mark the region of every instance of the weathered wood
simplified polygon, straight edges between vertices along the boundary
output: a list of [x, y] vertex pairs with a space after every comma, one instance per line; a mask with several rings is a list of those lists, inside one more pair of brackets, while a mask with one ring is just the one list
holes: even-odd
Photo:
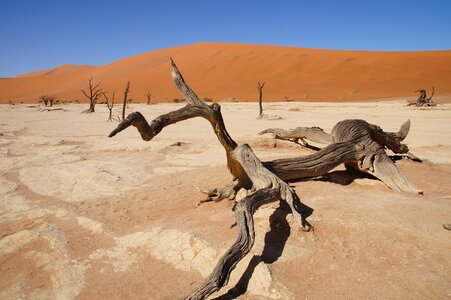
[[231, 273], [239, 261], [249, 253], [255, 241], [255, 236], [253, 214], [257, 208], [266, 203], [277, 200], [283, 200], [287, 202], [303, 228], [309, 231], [312, 227], [306, 219], [312, 212], [312, 210], [303, 210], [299, 209], [300, 200], [295, 191], [286, 183], [266, 169], [253, 152], [249, 146], [245, 144], [237, 147], [233, 152], [233, 157], [242, 165], [252, 182], [252, 189], [248, 190], [240, 190], [245, 194], [243, 199], [239, 199], [235, 209], [235, 213], [238, 230], [238, 236], [235, 242], [226, 252], [221, 258], [211, 274], [204, 282], [188, 299], [204, 299], [218, 290], [227, 283]]
[[262, 83], [261, 84], [259, 80], [258, 83], [259, 99], [259, 117], [262, 117], [263, 115], [262, 98], [263, 100], [263, 89], [265, 85], [265, 82]]
[[[302, 204], [296, 192], [284, 181], [299, 178], [316, 176], [324, 174], [339, 164], [349, 162], [359, 162], [362, 169], [374, 161], [367, 159], [368, 155], [381, 155], [375, 159], [373, 164], [374, 174], [385, 179], [388, 173], [394, 179], [390, 165], [386, 163], [383, 145], [392, 147], [401, 153], [405, 150], [400, 143], [393, 143], [380, 144], [373, 139], [372, 133], [379, 142], [388, 139], [386, 133], [377, 131], [378, 127], [361, 120], [348, 120], [338, 123], [334, 128], [332, 135], [332, 143], [312, 155], [296, 158], [276, 160], [263, 163], [259, 160], [248, 145], [239, 145], [229, 136], [224, 123], [219, 105], [215, 103], [208, 105], [202, 101], [186, 83], [176, 65], [171, 58], [173, 81], [187, 100], [187, 105], [179, 109], [157, 117], [149, 124], [142, 114], [138, 112], [133, 112], [110, 133], [109, 137], [113, 137], [118, 133], [131, 126], [137, 127], [142, 139], [149, 141], [161, 132], [164, 127], [185, 120], [197, 117], [201, 117], [209, 121], [219, 141], [225, 150], [228, 167], [236, 182], [222, 189], [210, 190], [202, 190], [213, 200], [219, 200], [224, 196], [236, 200], [235, 214], [237, 225], [239, 231], [237, 239], [220, 260], [208, 278], [187, 299], [204, 299], [227, 284], [230, 274], [238, 263], [251, 249], [254, 243], [255, 233], [253, 223], [253, 214], [256, 209], [265, 203], [276, 200], [286, 201], [302, 227], [306, 230], [313, 228], [306, 219], [314, 210]], [[401, 138], [407, 134], [405, 130], [398, 134]], [[406, 188], [404, 184], [400, 189]]]
[[327, 133], [322, 129], [318, 127], [298, 127], [291, 130], [286, 130], [278, 128], [270, 128], [262, 131], [258, 134], [261, 135], [269, 133], [273, 134], [273, 137], [277, 139], [292, 141], [292, 142], [299, 143], [299, 139], [305, 146], [307, 143], [305, 139], [311, 140], [311, 141], [323, 144], [329, 144], [331, 141], [331, 135]]
[[427, 93], [425, 89], [422, 89], [414, 91], [415, 92], [419, 92], [420, 94], [416, 102], [410, 103], [409, 102], [408, 106], [413, 105], [415, 105], [419, 107], [426, 106], [436, 106], [437, 104], [432, 101], [435, 91], [435, 87], [433, 85], [431, 95], [430, 97], [427, 97]]
[[[277, 200], [286, 200], [290, 207], [304, 229], [310, 230], [311, 226], [306, 219], [313, 211], [300, 202], [299, 198], [290, 186], [268, 170], [263, 165], [247, 145], [238, 146], [228, 133], [223, 120], [219, 105], [215, 103], [208, 105], [201, 101], [185, 82], [175, 63], [171, 59], [173, 80], [186, 99], [188, 103], [185, 107], [179, 109], [157, 117], [149, 124], [141, 113], [137, 112], [132, 113], [111, 132], [108, 137], [112, 137], [130, 126], [135, 126], [144, 140], [149, 141], [158, 134], [167, 126], [188, 119], [196, 117], [202, 117], [209, 121], [218, 139], [225, 149], [227, 160], [227, 164], [231, 173], [237, 181], [235, 185], [231, 185], [218, 193], [233, 198], [237, 195], [246, 195], [235, 207], [238, 228], [240, 229], [237, 240], [221, 259], [212, 273], [202, 285], [188, 299], [204, 299], [227, 283], [230, 273], [238, 262], [249, 252], [252, 247], [255, 233], [253, 226], [253, 213], [259, 206], [268, 201]], [[213, 200], [217, 191], [206, 191]]]
[[126, 87], [124, 91], [123, 105], [122, 114], [122, 120], [125, 120], [125, 116], [126, 104], [129, 91], [130, 83], [130, 81], [128, 81]]
[[[363, 120], [344, 120], [335, 125], [330, 136], [331, 144], [311, 155], [296, 158], [282, 159], [267, 162], [263, 164], [283, 180], [292, 180], [323, 175], [342, 163], [354, 166], [361, 171], [366, 172], [378, 178], [394, 191], [401, 191], [414, 194], [422, 194], [422, 191], [418, 189], [400, 173], [393, 161], [385, 154], [385, 147], [398, 154], [406, 154], [411, 157], [415, 157], [410, 153], [407, 145], [402, 143], [410, 130], [410, 120], [404, 123], [397, 133], [385, 132], [378, 126], [369, 123]], [[299, 138], [314, 138], [319, 129], [313, 130], [301, 130]], [[295, 131], [290, 135], [283, 135], [292, 139], [296, 138]], [[274, 132], [279, 133], [278, 129], [269, 129], [262, 132]], [[281, 131], [285, 134], [291, 131]], [[315, 134], [308, 135], [314, 131]]]

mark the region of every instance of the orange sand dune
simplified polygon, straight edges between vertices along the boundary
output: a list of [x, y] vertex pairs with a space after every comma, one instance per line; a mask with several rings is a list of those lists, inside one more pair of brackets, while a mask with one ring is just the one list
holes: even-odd
[[79, 90], [86, 87], [88, 78], [92, 75], [95, 81], [101, 81], [104, 90], [121, 95], [128, 80], [132, 82], [129, 98], [137, 102], [144, 102], [147, 88], [151, 93], [153, 102], [170, 102], [175, 98], [181, 97], [171, 80], [169, 57], [173, 57], [189, 83], [199, 96], [212, 98], [217, 101], [235, 99], [242, 101], [254, 101], [258, 99], [257, 80], [266, 82], [264, 90], [264, 101], [284, 101], [284, 96], [297, 100], [310, 101], [349, 101], [407, 97], [416, 97], [414, 90], [424, 88], [429, 90], [434, 84], [436, 88], [436, 99], [448, 102], [451, 97], [451, 51], [386, 52], [328, 50], [288, 47], [223, 43], [200, 43], [154, 51], [126, 58], [116, 62], [99, 67], [66, 65], [52, 69], [25, 74], [14, 78], [0, 79], [0, 103], [15, 102], [36, 102], [41, 94], [53, 94], [63, 101], [72, 100], [86, 101]]

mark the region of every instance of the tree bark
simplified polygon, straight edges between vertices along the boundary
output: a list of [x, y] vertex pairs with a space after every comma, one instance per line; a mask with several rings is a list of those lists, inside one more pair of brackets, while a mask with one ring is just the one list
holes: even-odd
[[259, 117], [262, 117], [263, 115], [262, 98], [263, 100], [263, 88], [265, 84], [265, 82], [264, 81], [262, 85], [259, 81], [258, 83], [259, 99]]
[[126, 105], [129, 89], [130, 85], [130, 81], [128, 81], [126, 87], [124, 91], [123, 107], [122, 112], [122, 119], [124, 122], [125, 118], [125, 115]]
[[[220, 260], [210, 275], [187, 299], [204, 299], [227, 284], [230, 274], [238, 263], [251, 249], [254, 243], [255, 233], [253, 223], [253, 214], [256, 209], [265, 203], [277, 200], [283, 200], [287, 202], [302, 228], [309, 231], [312, 227], [306, 219], [314, 210], [301, 203], [297, 193], [284, 181], [298, 178], [322, 175], [339, 164], [346, 162], [360, 161], [366, 157], [366, 147], [371, 146], [373, 140], [367, 141], [368, 133], [375, 134], [376, 138], [381, 140], [385, 138], [384, 133], [368, 131], [373, 126], [361, 120], [353, 120], [337, 124], [332, 136], [333, 143], [314, 154], [304, 157], [278, 160], [262, 163], [247, 144], [238, 146], [227, 131], [222, 116], [219, 104], [214, 103], [209, 105], [201, 101], [186, 83], [174, 62], [171, 58], [172, 70], [172, 76], [175, 84], [187, 100], [187, 106], [157, 117], [149, 124], [142, 114], [138, 112], [133, 112], [110, 133], [109, 138], [114, 136], [128, 127], [133, 126], [139, 131], [142, 139], [149, 141], [161, 132], [164, 127], [185, 120], [197, 117], [201, 117], [209, 121], [218, 139], [226, 153], [227, 165], [236, 182], [223, 189], [209, 190], [202, 190], [214, 200], [219, 200], [223, 195], [236, 200], [235, 214], [237, 225], [239, 231], [237, 239]], [[391, 172], [379, 167], [379, 159], [385, 167], [384, 157], [377, 158], [376, 173], [385, 175]], [[393, 148], [403, 149], [398, 144], [394, 143]]]
[[347, 164], [355, 166], [359, 170], [370, 174], [384, 182], [387, 186], [395, 191], [400, 191], [415, 194], [422, 194], [421, 190], [417, 189], [396, 167], [395, 163], [386, 155], [385, 147], [398, 154], [407, 154], [412, 156], [407, 145], [401, 143], [408, 134], [410, 127], [410, 120], [404, 123], [397, 133], [385, 132], [378, 126], [359, 119], [355, 120], [344, 120], [335, 125], [329, 138], [321, 133], [322, 131], [315, 127], [310, 130], [300, 127], [304, 130], [287, 131], [276, 129], [268, 129], [262, 132], [275, 132], [277, 136], [291, 139], [302, 138], [311, 139], [320, 142], [325, 142], [329, 139], [332, 143], [312, 155], [297, 158], [281, 159], [267, 162], [263, 164], [283, 180], [292, 180], [323, 175], [340, 164]]
[[411, 105], [415, 105], [419, 107], [426, 106], [436, 106], [437, 104], [432, 101], [435, 91], [435, 87], [433, 85], [431, 95], [430, 97], [427, 97], [427, 93], [425, 89], [416, 90], [415, 92], [419, 92], [420, 94], [416, 102], [408, 104], [409, 106]]

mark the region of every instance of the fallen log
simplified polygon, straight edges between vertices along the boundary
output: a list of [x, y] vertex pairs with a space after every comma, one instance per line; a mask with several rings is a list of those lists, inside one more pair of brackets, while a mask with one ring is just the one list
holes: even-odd
[[[410, 129], [410, 120], [404, 123], [398, 132], [385, 132], [378, 126], [369, 123], [363, 120], [354, 119], [341, 121], [334, 126], [329, 137], [331, 143], [314, 154], [297, 158], [281, 159], [267, 162], [263, 164], [283, 180], [293, 180], [303, 178], [321, 176], [342, 163], [372, 175], [383, 182], [394, 191], [415, 194], [422, 194], [423, 192], [415, 187], [397, 168], [395, 164], [386, 153], [384, 149], [389, 149], [397, 154], [404, 154], [413, 159], [419, 159], [410, 153], [407, 145], [402, 143]], [[296, 132], [300, 132], [299, 137], [314, 140], [318, 142], [327, 142], [327, 138], [318, 139], [318, 132], [323, 132], [315, 126], [313, 131], [304, 128], [300, 131], [284, 131], [280, 129], [268, 129], [262, 132], [276, 132], [276, 138], [284, 139], [289, 136], [288, 140], [297, 139]], [[326, 138], [327, 133], [323, 133]]]

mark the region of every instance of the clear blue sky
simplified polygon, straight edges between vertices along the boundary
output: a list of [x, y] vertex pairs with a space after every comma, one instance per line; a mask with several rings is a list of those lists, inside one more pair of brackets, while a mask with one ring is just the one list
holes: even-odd
[[293, 46], [315, 48], [371, 50], [430, 50], [451, 49], [451, 0], [434, 0], [424, 1], [416, 0], [328, 1], [314, 0], [285, 1], [281, 0], [261, 1], [169, 0], [154, 1], [38, 0], [0, 0], [0, 77], [9, 77], [32, 71], [49, 68], [68, 63], [102, 65], [133, 55], [153, 50], [175, 46], [210, 41]]

